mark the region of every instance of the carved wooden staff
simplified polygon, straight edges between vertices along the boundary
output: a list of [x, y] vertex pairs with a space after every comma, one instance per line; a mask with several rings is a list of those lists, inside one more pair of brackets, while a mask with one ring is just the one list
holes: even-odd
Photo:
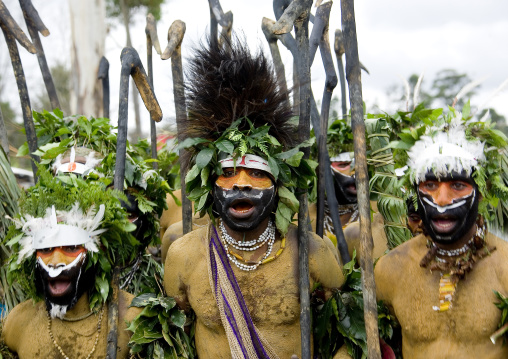
[[[159, 42], [154, 16], [150, 12], [146, 18], [146, 25], [145, 29], [147, 44], [147, 64], [148, 80], [152, 89], [154, 89], [153, 78], [152, 53], [152, 48], [155, 48], [157, 54], [161, 55], [161, 48]], [[157, 148], [156, 127], [155, 122], [153, 118], [150, 118], [151, 155], [152, 159], [157, 159]], [[159, 168], [157, 162], [153, 162], [152, 166], [155, 169]]]
[[0, 1], [0, 26], [4, 35], [9, 51], [11, 62], [15, 76], [22, 108], [25, 129], [30, 156], [33, 160], [31, 164], [34, 175], [34, 181], [37, 182], [36, 174], [37, 170], [36, 162], [39, 163], [39, 157], [33, 154], [37, 149], [37, 139], [33, 121], [29, 96], [25, 77], [17, 45], [16, 40], [32, 54], [36, 54], [36, 49], [12, 17], [2, 1]]
[[345, 52], [343, 36], [342, 31], [338, 28], [335, 33], [334, 50], [336, 55], [340, 81], [341, 91], [341, 100], [342, 114], [342, 118], [346, 118], [347, 112], [347, 107], [346, 88], [344, 68], [342, 57]]
[[109, 106], [110, 108], [110, 95], [109, 72], [109, 62], [106, 57], [102, 56], [100, 61], [98, 73], [98, 79], [102, 80], [103, 98], [103, 117], [108, 118], [110, 117]]
[[[114, 182], [114, 189], [124, 192], [124, 183], [128, 118], [128, 106], [129, 80], [132, 75], [134, 81], [144, 103], [152, 118], [157, 122], [160, 122], [162, 118], [162, 112], [149, 81], [138, 54], [136, 50], [130, 47], [126, 47], [122, 50], [121, 59], [121, 70], [117, 143]], [[108, 305], [108, 325], [109, 331], [107, 339], [107, 359], [116, 359], [118, 322], [118, 301], [119, 267], [115, 264], [111, 286], [112, 286], [112, 297]]]
[[371, 230], [369, 191], [369, 184], [366, 157], [365, 124], [363, 118], [363, 107], [361, 77], [361, 68], [358, 53], [358, 48], [353, 0], [341, 0], [342, 26], [345, 41], [346, 57], [346, 76], [349, 87], [350, 104], [352, 120], [352, 128], [354, 139], [354, 146], [359, 213], [360, 218], [361, 252], [361, 260], [364, 307], [364, 316], [367, 336], [368, 358], [381, 359], [379, 340], [376, 292], [373, 269], [372, 254], [373, 242]]
[[[210, 37], [212, 45], [217, 45], [217, 46], [221, 43], [221, 39], [231, 39], [232, 26], [233, 22], [233, 14], [229, 10], [226, 14], [223, 11], [219, 0], [209, 0], [210, 14]], [[218, 23], [222, 27], [220, 40], [218, 37]]]
[[[185, 33], [186, 27], [185, 23], [179, 20], [175, 20], [168, 30], [168, 44], [164, 52], [161, 57], [164, 60], [171, 58], [174, 100], [177, 126], [178, 140], [181, 144], [183, 141], [183, 130], [187, 124], [187, 113], [186, 109], [183, 76], [183, 72], [181, 54], [181, 44]], [[183, 233], [185, 234], [192, 231], [192, 206], [191, 201], [187, 198], [185, 184], [185, 178], [187, 171], [188, 158], [189, 154], [186, 149], [179, 150], [182, 209]]]
[[[299, 124], [298, 129], [300, 142], [308, 140], [310, 135], [310, 79], [309, 40], [308, 25], [310, 9], [312, 5], [312, 0], [295, 0], [285, 9], [283, 14], [274, 26], [274, 34], [288, 33], [294, 25], [298, 52], [297, 63], [297, 71], [299, 78], [299, 92], [300, 96], [299, 107]], [[309, 280], [309, 258], [308, 235], [307, 225], [308, 221], [308, 207], [307, 194], [306, 190], [301, 190], [298, 195], [300, 206], [298, 217], [299, 272], [300, 306], [300, 319], [302, 354], [302, 359], [310, 359], [311, 355], [311, 330]], [[304, 157], [308, 157], [309, 153], [308, 148], [304, 152]]]
[[[350, 261], [350, 257], [347, 248], [347, 244], [344, 236], [340, 219], [336, 211], [331, 211], [331, 216], [334, 227], [335, 235], [337, 239], [337, 244], [343, 263], [346, 263]], [[325, 186], [329, 208], [338, 208], [338, 204], [335, 193], [334, 180], [331, 171], [325, 171]], [[295, 39], [289, 34], [291, 33], [277, 34], [276, 37], [292, 54], [295, 59], [298, 57], [298, 53]], [[311, 112], [311, 120], [316, 133], [319, 133], [320, 123], [320, 116], [311, 88], [310, 90]], [[266, 27], [268, 31], [274, 32], [274, 21], [264, 17], [262, 26]], [[325, 150], [323, 168], [330, 168], [330, 163], [327, 149]], [[276, 2], [278, 5], [287, 0], [274, 0], [274, 9], [276, 6]]]
[[0, 145], [5, 153], [7, 159], [10, 163], [9, 156], [9, 145], [7, 136], [7, 132], [1, 109], [0, 110]]
[[39, 36], [39, 32], [46, 37], [50, 34], [49, 31], [44, 24], [39, 16], [38, 12], [32, 4], [31, 0], [19, 0], [22, 9], [28, 31], [32, 39], [32, 41], [37, 51], [36, 54], [46, 88], [50, 101], [50, 103], [53, 109], [60, 108], [60, 104], [54, 83], [46, 59], [43, 47]]

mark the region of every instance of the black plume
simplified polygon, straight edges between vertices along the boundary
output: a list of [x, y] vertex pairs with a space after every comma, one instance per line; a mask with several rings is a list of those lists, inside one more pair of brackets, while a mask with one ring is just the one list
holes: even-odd
[[[297, 129], [288, 122], [292, 116], [291, 108], [287, 100], [288, 94], [280, 91], [271, 64], [260, 49], [254, 56], [250, 53], [245, 40], [241, 41], [236, 36], [230, 41], [225, 40], [224, 46], [213, 45], [209, 38], [206, 45], [194, 50], [194, 56], [190, 61], [187, 71], [186, 96], [187, 100], [188, 122], [184, 132], [185, 137], [200, 137], [212, 140], [217, 138], [236, 120], [246, 116], [257, 127], [267, 124], [271, 126], [270, 133], [286, 148], [292, 147]], [[248, 125], [245, 120], [240, 126], [240, 130], [248, 129]]]

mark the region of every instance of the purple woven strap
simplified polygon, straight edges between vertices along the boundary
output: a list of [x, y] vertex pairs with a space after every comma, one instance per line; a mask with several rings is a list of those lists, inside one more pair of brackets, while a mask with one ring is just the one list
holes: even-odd
[[[269, 355], [266, 352], [256, 330], [240, 289], [237, 282], [233, 271], [231, 267], [225, 250], [219, 239], [219, 237], [215, 227], [212, 224], [213, 232], [210, 241], [210, 248], [211, 268], [216, 290], [217, 292], [218, 282], [217, 265], [213, 251], [215, 249], [227, 275], [228, 279], [232, 286], [235, 294], [237, 303], [240, 307], [243, 316], [247, 325], [252, 342], [258, 358], [265, 359], [270, 359]], [[247, 354], [244, 347], [244, 344], [237, 326], [236, 321], [227, 298], [226, 298], [221, 289], [221, 295], [225, 303], [225, 314], [240, 345], [245, 358], [248, 358]]]

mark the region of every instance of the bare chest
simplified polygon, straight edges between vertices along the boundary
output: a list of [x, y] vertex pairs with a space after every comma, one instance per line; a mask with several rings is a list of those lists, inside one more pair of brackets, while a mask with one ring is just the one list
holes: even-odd
[[496, 300], [493, 290], [503, 292], [503, 286], [495, 274], [494, 270], [482, 266], [481, 268], [476, 268], [457, 284], [456, 290], [452, 300], [452, 306], [448, 311], [438, 312], [432, 308], [439, 305], [439, 273], [431, 273], [423, 269], [413, 276], [405, 277], [397, 284], [398, 288], [392, 302], [397, 317], [401, 325], [405, 343], [429, 343], [445, 339], [451, 342], [483, 345], [490, 344], [489, 336], [496, 330], [501, 318], [501, 312], [494, 304]]
[[[297, 270], [294, 265], [292, 257], [288, 251], [274, 261], [260, 266], [256, 270], [247, 272], [239, 269], [231, 263], [237, 284], [254, 323], [259, 328], [265, 326], [275, 326], [293, 324], [299, 320], [299, 296]], [[198, 319], [201, 323], [210, 329], [220, 331], [222, 327], [219, 311], [211, 288], [206, 260], [196, 264], [195, 268], [186, 285], [188, 300]]]

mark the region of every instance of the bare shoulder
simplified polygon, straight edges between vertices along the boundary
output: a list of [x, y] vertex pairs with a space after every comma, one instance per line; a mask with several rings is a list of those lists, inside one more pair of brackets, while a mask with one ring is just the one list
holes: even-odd
[[133, 307], [130, 306], [135, 296], [133, 294], [120, 290], [119, 295], [119, 315], [121, 319], [120, 323], [121, 322], [128, 321], [132, 321], [135, 317], [141, 313], [142, 309], [143, 308]]
[[398, 282], [400, 272], [404, 270], [404, 268], [412, 268], [419, 265], [420, 262], [427, 252], [428, 250], [426, 246], [427, 240], [424, 235], [419, 235], [400, 245], [390, 251], [379, 259], [375, 265], [374, 271], [378, 295], [384, 296], [386, 290], [391, 290], [394, 283]]
[[168, 251], [166, 257], [165, 265], [167, 266], [169, 262], [176, 261], [184, 255], [188, 258], [191, 257], [193, 258], [202, 256], [203, 251], [204, 252], [206, 243], [206, 239], [209, 229], [209, 225], [192, 231], [183, 236], [169, 246]]
[[45, 302], [34, 303], [31, 299], [26, 301], [21, 303], [14, 307], [3, 321], [2, 325], [2, 337], [8, 347], [12, 350], [17, 350], [17, 345], [20, 341], [22, 339], [30, 336], [28, 332], [33, 326], [41, 311], [45, 311]]

